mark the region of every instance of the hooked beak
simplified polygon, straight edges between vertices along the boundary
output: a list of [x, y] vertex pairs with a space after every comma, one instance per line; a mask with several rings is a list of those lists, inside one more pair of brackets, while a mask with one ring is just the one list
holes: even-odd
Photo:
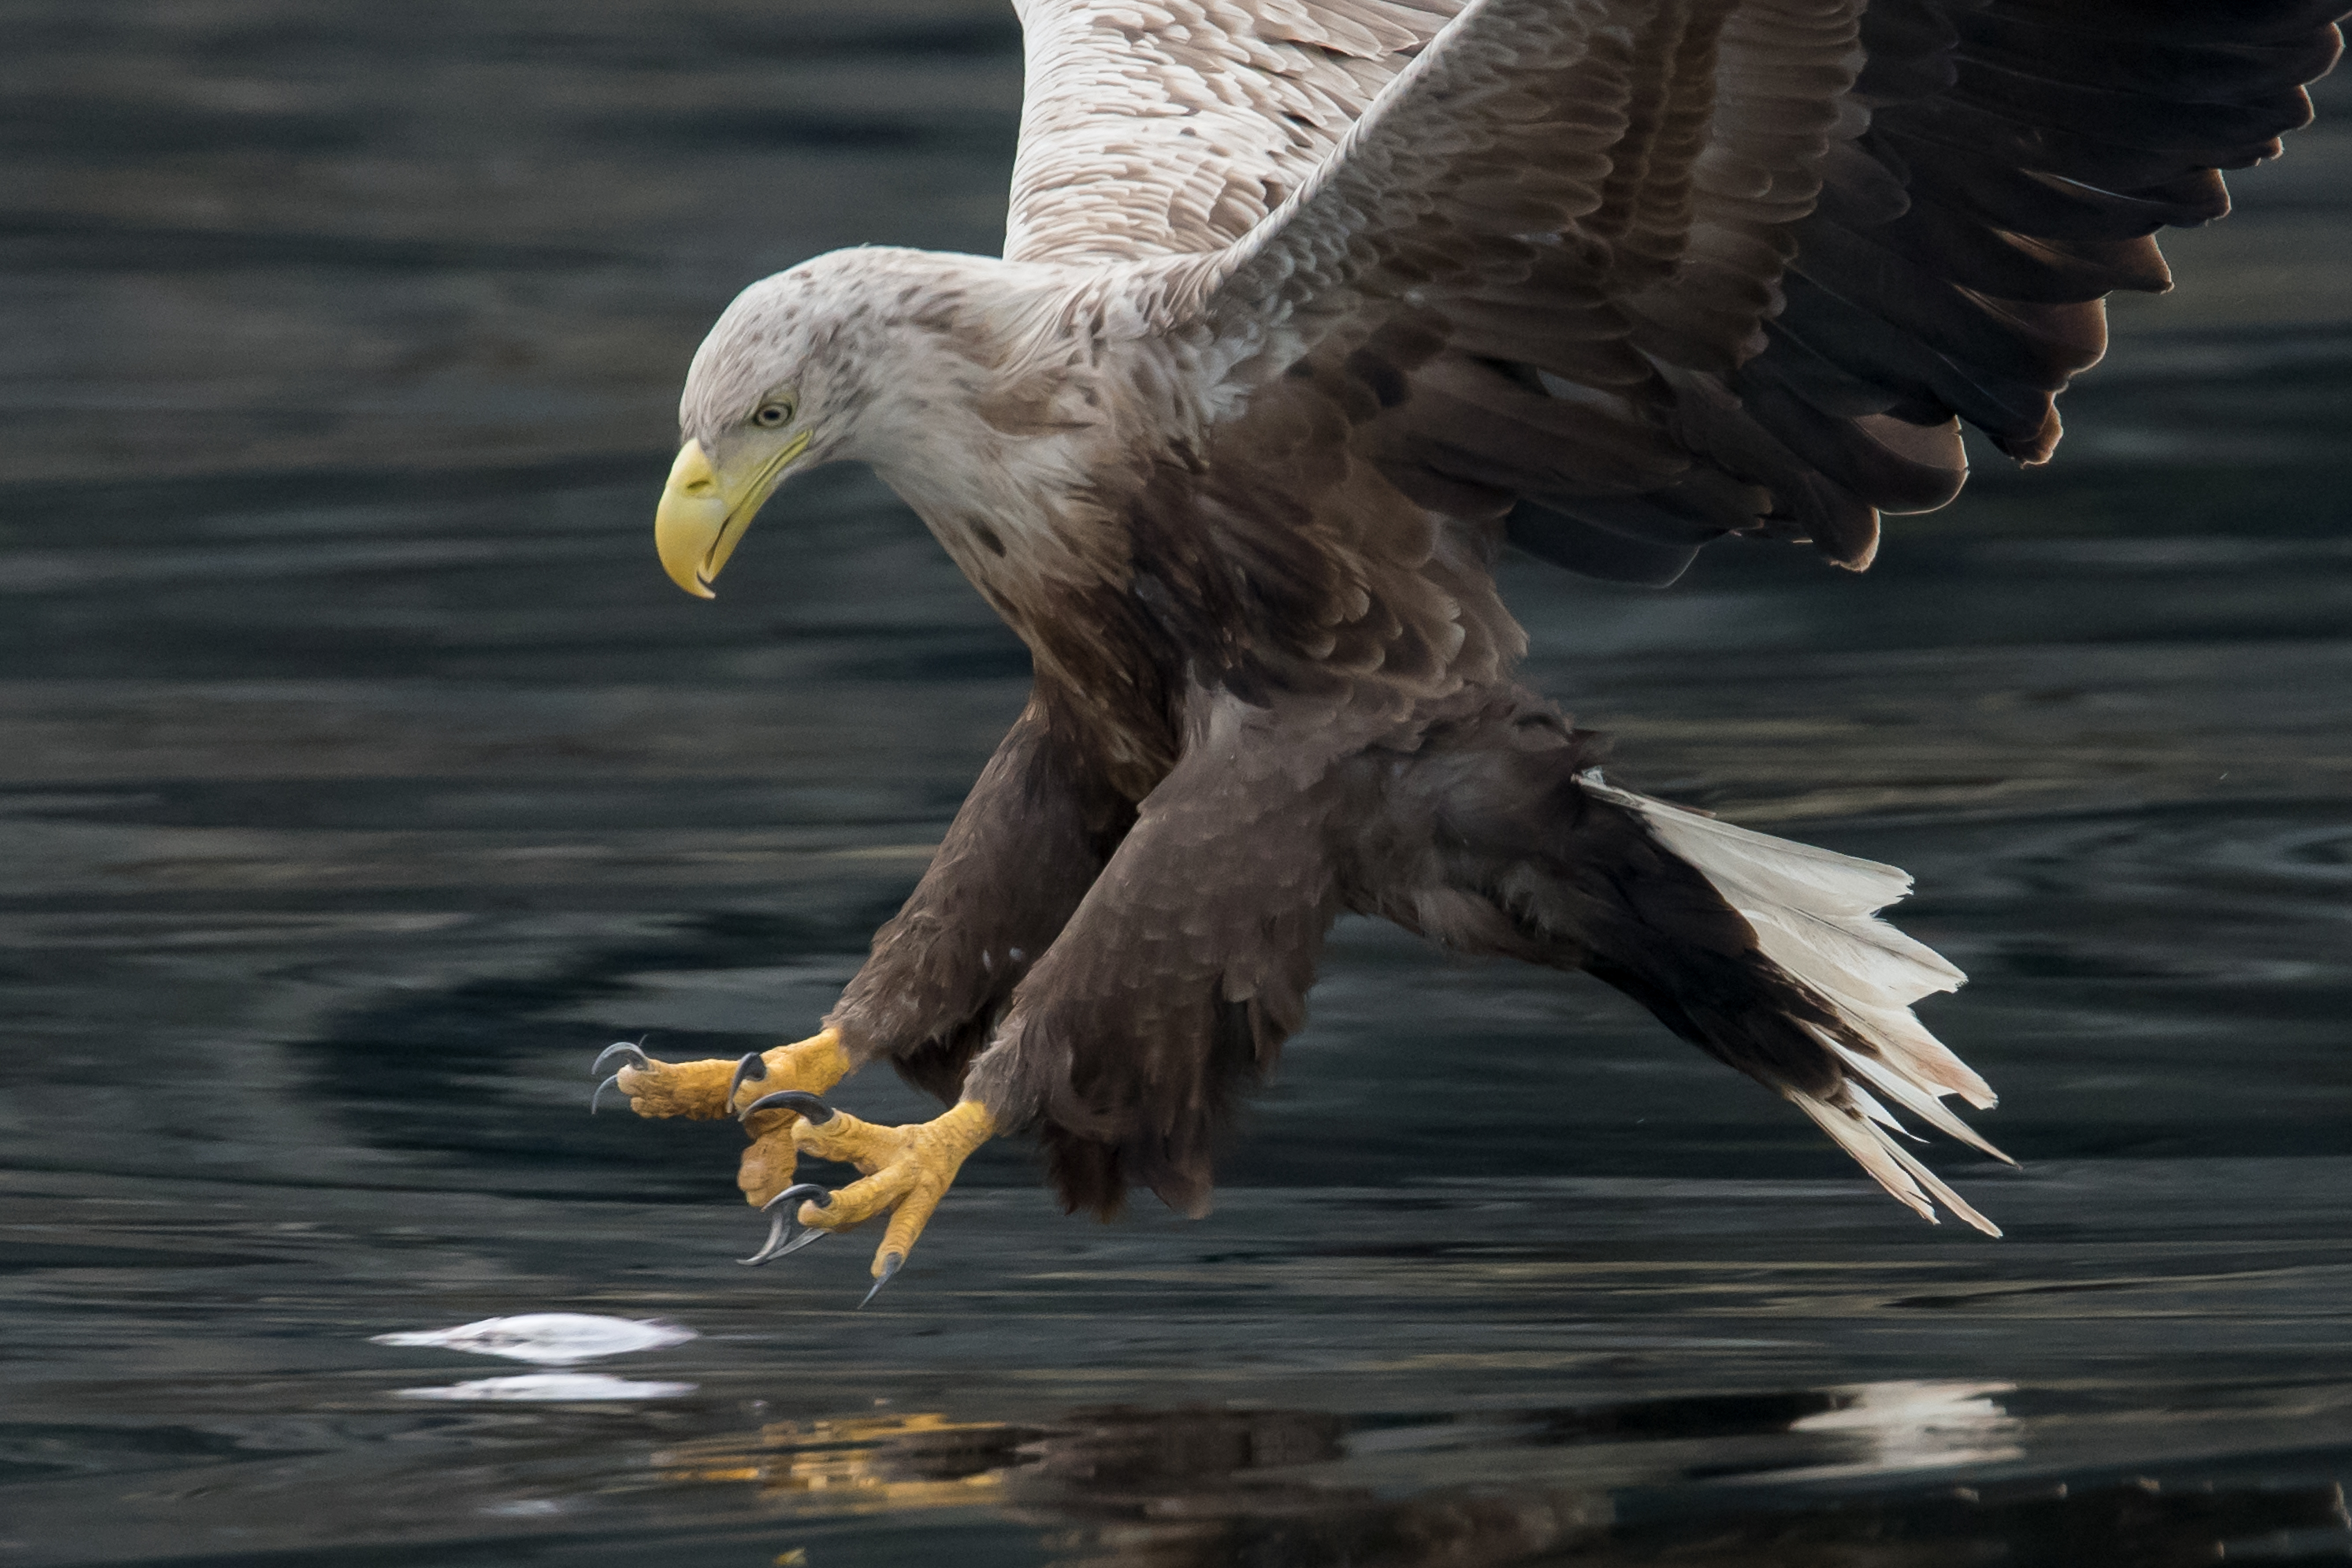
[[747, 484], [732, 485], [715, 469], [698, 441], [688, 440], [677, 455], [656, 510], [656, 539], [658, 556], [668, 576], [688, 593], [703, 598], [716, 597], [709, 586], [723, 567], [755, 515], [773, 491], [785, 468], [806, 449], [812, 434], [804, 429], [765, 462]]

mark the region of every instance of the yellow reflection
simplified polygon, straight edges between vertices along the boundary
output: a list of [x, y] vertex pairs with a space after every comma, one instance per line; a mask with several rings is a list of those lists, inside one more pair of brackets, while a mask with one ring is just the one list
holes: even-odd
[[656, 1452], [652, 1459], [661, 1479], [677, 1482], [757, 1484], [763, 1500], [809, 1504], [830, 1514], [983, 1506], [1002, 1497], [1004, 1468], [1021, 1434], [1002, 1423], [960, 1423], [936, 1412], [907, 1415], [773, 1423], [763, 1426], [755, 1436], [706, 1439]]

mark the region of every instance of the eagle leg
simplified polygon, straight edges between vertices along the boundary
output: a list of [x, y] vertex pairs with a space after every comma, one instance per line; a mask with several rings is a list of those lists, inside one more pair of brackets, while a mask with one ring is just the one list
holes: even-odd
[[675, 1064], [649, 1058], [638, 1047], [624, 1043], [608, 1048], [597, 1058], [597, 1069], [618, 1055], [627, 1061], [608, 1081], [629, 1098], [631, 1109], [643, 1117], [712, 1119], [738, 1113], [752, 1141], [743, 1154], [737, 1178], [748, 1202], [759, 1207], [793, 1184], [798, 1153], [790, 1133], [798, 1113], [772, 1108], [755, 1116], [742, 1103], [748, 1094], [772, 1099], [779, 1085], [812, 1092], [832, 1088], [853, 1069], [836, 1031], [828, 1027], [814, 1037], [731, 1061], [720, 1058]]
[[794, 1218], [812, 1234], [793, 1240], [787, 1250], [807, 1244], [812, 1237], [848, 1229], [887, 1211], [891, 1216], [871, 1268], [877, 1291], [897, 1273], [968, 1156], [998, 1131], [993, 1117], [977, 1101], [964, 1100], [932, 1121], [893, 1127], [875, 1124], [833, 1110], [813, 1095], [783, 1091], [755, 1103], [747, 1112], [789, 1095], [797, 1106], [777, 1105], [768, 1114], [796, 1109], [802, 1112], [791, 1124], [791, 1137], [801, 1152], [856, 1166], [863, 1177], [829, 1194], [820, 1192], [801, 1205]]

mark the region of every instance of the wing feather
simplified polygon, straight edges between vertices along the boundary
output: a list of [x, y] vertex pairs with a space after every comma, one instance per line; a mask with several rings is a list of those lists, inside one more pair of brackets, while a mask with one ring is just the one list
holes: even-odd
[[[1606, 555], [1604, 575], [1649, 574], [1685, 558], [1694, 525], [1803, 539], [1857, 569], [1875, 552], [1881, 512], [1929, 510], [1953, 499], [1968, 472], [1958, 426], [1974, 423], [2021, 461], [2045, 460], [2060, 435], [2054, 398], [2105, 350], [2105, 295], [2169, 287], [2154, 231], [2227, 212], [2221, 172], [2268, 158], [2311, 111], [2303, 84], [2336, 61], [2336, 0], [1472, 0], [1444, 27], [1356, 79], [1384, 82], [1336, 140], [1330, 116], [1279, 160], [1251, 164], [1261, 218], [1191, 279], [1202, 315], [1255, 378], [1320, 355], [1369, 380], [1386, 411], [1363, 437], [1407, 490], [1475, 515], [1512, 514], [1512, 538], [1569, 565]], [[1382, 347], [1406, 321], [1416, 350], [1402, 356]]]
[[1239, 238], [1313, 174], [1382, 87], [1457, 9], [1461, 0], [1022, 0], [1028, 76], [1004, 255], [1014, 260], [1133, 259], [1217, 250]]

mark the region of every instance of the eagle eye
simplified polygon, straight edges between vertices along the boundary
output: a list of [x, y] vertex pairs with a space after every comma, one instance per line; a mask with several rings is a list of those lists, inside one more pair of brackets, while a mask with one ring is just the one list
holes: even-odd
[[782, 427], [792, 420], [795, 411], [795, 405], [791, 398], [778, 398], [763, 403], [752, 416], [752, 422], [761, 427], [772, 428]]

